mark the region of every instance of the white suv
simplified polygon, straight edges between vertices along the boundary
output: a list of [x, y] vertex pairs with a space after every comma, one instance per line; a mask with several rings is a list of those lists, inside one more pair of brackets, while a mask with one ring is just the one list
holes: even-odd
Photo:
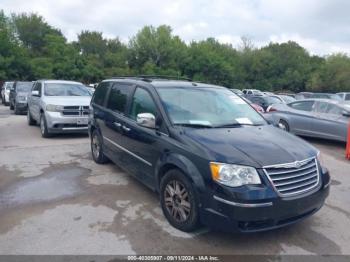
[[39, 80], [34, 83], [31, 93], [28, 97], [28, 104], [27, 119], [29, 125], [34, 125], [35, 123], [39, 123], [42, 136], [45, 137], [49, 137], [53, 134], [58, 133], [88, 132], [88, 123], [89, 107], [91, 99], [91, 94], [83, 84], [78, 82], [58, 80]]

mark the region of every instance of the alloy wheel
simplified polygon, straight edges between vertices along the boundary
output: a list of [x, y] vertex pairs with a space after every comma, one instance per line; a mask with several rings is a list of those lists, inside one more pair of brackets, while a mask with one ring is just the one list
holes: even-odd
[[97, 135], [95, 134], [92, 139], [92, 151], [95, 158], [96, 159], [98, 159], [100, 152], [100, 143]]
[[165, 205], [167, 210], [172, 217], [178, 222], [183, 222], [187, 220], [189, 218], [191, 210], [191, 205], [188, 192], [184, 185], [179, 181], [175, 180], [171, 180], [166, 186], [164, 191], [164, 195]]

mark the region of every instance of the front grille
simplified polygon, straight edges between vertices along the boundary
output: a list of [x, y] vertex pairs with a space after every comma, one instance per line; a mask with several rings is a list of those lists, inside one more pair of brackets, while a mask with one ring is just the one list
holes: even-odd
[[304, 160], [292, 163], [276, 165], [272, 166], [264, 167], [264, 170], [269, 179], [272, 183], [278, 193], [282, 196], [287, 196], [299, 194], [306, 192], [316, 187], [319, 183], [319, 173], [316, 158]]
[[65, 116], [85, 116], [89, 115], [89, 106], [64, 106], [62, 113]]

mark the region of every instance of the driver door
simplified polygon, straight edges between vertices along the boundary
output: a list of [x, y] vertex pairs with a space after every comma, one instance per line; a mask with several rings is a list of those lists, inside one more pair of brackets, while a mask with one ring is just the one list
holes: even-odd
[[163, 139], [168, 139], [166, 132], [161, 126], [157, 129], [149, 128], [141, 126], [136, 122], [138, 113], [150, 113], [157, 117], [160, 116], [155, 102], [150, 92], [143, 88], [137, 87], [131, 100], [128, 116], [124, 121], [124, 125], [122, 128], [122, 146], [126, 148], [129, 152], [127, 161], [128, 169], [133, 170], [137, 177], [151, 187], [153, 187], [155, 182], [154, 171], [155, 166], [163, 150], [162, 147], [163, 143], [160, 141]]

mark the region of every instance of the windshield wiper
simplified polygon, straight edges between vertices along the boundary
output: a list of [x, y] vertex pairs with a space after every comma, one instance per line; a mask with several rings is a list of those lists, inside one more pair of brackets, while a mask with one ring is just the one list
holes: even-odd
[[226, 124], [215, 126], [213, 127], [218, 128], [230, 128], [245, 126], [262, 126], [262, 124], [257, 124], [241, 123], [236, 122], [234, 123]]
[[211, 125], [201, 124], [195, 123], [197, 124], [191, 123], [177, 123], [173, 125], [186, 127], [201, 128], [213, 128], [213, 126]]

